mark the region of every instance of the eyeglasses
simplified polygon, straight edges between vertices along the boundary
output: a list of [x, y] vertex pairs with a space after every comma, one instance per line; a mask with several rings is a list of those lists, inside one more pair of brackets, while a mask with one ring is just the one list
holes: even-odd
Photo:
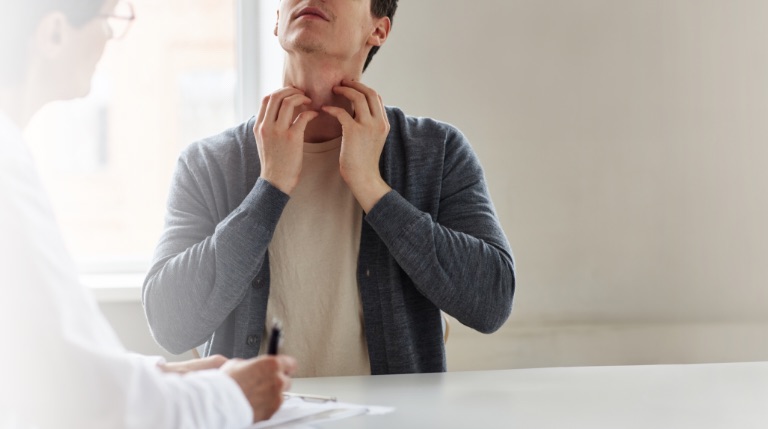
[[119, 1], [116, 5], [112, 13], [99, 15], [100, 17], [105, 18], [110, 37], [112, 39], [120, 39], [126, 35], [132, 23], [136, 19], [133, 6], [129, 1]]

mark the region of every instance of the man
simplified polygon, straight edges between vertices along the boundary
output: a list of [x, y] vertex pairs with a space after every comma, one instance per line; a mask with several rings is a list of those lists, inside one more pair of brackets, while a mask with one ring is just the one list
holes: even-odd
[[497, 330], [509, 317], [514, 290], [514, 266], [509, 246], [496, 217], [478, 161], [462, 134], [451, 126], [429, 119], [409, 117], [397, 108], [385, 107], [377, 93], [359, 81], [364, 69], [389, 35], [397, 0], [281, 0], [275, 32], [286, 55], [283, 88], [264, 98], [257, 117], [235, 128], [190, 146], [181, 156], [170, 193], [166, 226], [144, 286], [144, 309], [156, 340], [169, 351], [179, 353], [205, 343], [204, 352], [250, 358], [264, 348], [266, 322], [275, 317], [283, 321], [286, 336], [283, 350], [298, 358], [303, 370], [296, 376], [375, 374], [444, 371], [446, 367], [440, 310], [444, 311], [468, 326], [487, 333]]
[[128, 354], [90, 296], [78, 285], [78, 276], [64, 246], [29, 152], [20, 134], [34, 113], [48, 102], [83, 96], [88, 92], [93, 71], [111, 34], [106, 19], [113, 16], [117, 0], [37, 0], [27, 3], [3, 0], [0, 4], [0, 140], [0, 238], [0, 325], [3, 348], [0, 357], [0, 428], [239, 428], [271, 416], [282, 402], [282, 390], [287, 387], [296, 362], [283, 355], [244, 361], [228, 361], [220, 356], [180, 363], [162, 363], [160, 359]]

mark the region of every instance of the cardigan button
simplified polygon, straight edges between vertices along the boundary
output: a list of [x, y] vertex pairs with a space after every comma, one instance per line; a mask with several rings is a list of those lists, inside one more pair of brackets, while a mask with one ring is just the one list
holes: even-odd
[[254, 345], [256, 341], [255, 336], [251, 335], [252, 336], [248, 336], [246, 343], [248, 346], [252, 346]]

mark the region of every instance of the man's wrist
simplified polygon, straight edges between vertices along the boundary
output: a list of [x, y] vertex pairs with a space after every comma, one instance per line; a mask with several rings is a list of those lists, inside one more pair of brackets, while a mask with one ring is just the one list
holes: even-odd
[[296, 184], [291, 185], [286, 182], [288, 181], [281, 181], [274, 179], [268, 177], [264, 175], [261, 175], [260, 178], [287, 195], [290, 195], [294, 188], [295, 188]]
[[379, 176], [372, 178], [364, 178], [357, 180], [353, 180], [350, 186], [352, 192], [365, 213], [369, 213], [382, 197], [392, 190], [390, 186]]

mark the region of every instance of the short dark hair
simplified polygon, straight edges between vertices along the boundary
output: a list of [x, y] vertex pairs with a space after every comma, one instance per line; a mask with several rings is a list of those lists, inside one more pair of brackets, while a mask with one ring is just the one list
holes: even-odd
[[71, 25], [78, 27], [85, 24], [98, 15], [106, 0], [35, 0], [26, 2], [17, 0], [0, 0], [0, 58], [4, 64], [0, 71], [0, 83], [16, 84], [23, 77], [28, 45], [27, 43], [34, 32], [41, 19], [48, 14], [58, 11], [64, 13]]
[[[398, 5], [398, 0], [371, 0], [371, 12], [376, 18], [388, 17], [392, 22]], [[378, 51], [380, 47], [378, 46], [373, 46], [370, 50], [362, 71], [365, 71], [370, 63], [373, 57]]]

